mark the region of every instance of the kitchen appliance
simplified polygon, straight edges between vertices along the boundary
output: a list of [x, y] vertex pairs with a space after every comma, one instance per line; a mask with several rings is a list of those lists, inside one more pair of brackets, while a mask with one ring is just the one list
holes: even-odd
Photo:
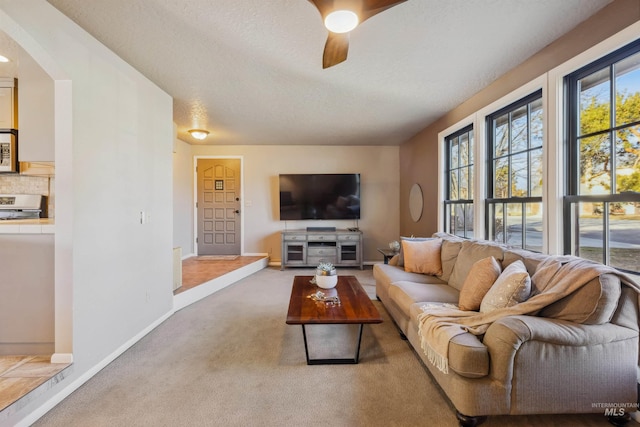
[[46, 217], [46, 197], [42, 195], [22, 194], [24, 195], [14, 195], [0, 194], [0, 220], [39, 219], [37, 218]]
[[15, 173], [19, 172], [18, 155], [18, 131], [14, 129], [9, 130], [0, 130], [0, 173]]

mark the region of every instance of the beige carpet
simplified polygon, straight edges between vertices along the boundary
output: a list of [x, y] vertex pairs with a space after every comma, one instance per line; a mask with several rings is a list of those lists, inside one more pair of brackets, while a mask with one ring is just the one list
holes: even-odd
[[[306, 366], [301, 327], [285, 324], [292, 279], [295, 274], [313, 275], [313, 270], [267, 268], [175, 314], [43, 417], [35, 426], [279, 426], [432, 426], [453, 427], [457, 425], [454, 412], [406, 341], [402, 342], [381, 303], [374, 302], [386, 321], [380, 325], [365, 325], [359, 365]], [[593, 415], [574, 416], [490, 417], [484, 426], [609, 426], [604, 417]], [[332, 328], [320, 326], [310, 334], [310, 346], [323, 357], [352, 344], [355, 330], [341, 326]], [[340, 270], [340, 274], [356, 274], [371, 296], [375, 293], [371, 270]]]

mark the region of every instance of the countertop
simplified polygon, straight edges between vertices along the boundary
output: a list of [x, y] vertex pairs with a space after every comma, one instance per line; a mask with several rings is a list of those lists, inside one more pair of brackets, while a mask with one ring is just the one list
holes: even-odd
[[53, 218], [43, 218], [41, 219], [4, 220], [0, 220], [0, 234], [55, 234], [55, 224]]

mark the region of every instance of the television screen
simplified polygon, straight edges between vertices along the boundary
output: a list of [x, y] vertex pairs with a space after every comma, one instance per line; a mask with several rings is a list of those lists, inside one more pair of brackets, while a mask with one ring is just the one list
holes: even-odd
[[280, 220], [307, 220], [330, 219], [360, 219], [360, 174], [279, 174], [280, 205]]

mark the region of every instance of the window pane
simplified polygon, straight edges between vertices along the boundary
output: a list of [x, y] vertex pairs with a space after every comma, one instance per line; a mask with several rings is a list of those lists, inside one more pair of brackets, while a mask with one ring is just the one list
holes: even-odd
[[465, 226], [465, 237], [469, 238], [473, 238], [474, 236], [474, 228], [473, 223], [474, 219], [473, 212], [473, 204], [469, 203], [465, 205], [465, 219], [466, 217]]
[[464, 204], [454, 204], [455, 216], [455, 230], [454, 234], [464, 238], [465, 223], [464, 208]]
[[490, 217], [493, 218], [493, 222], [489, 224], [490, 228], [490, 240], [502, 243], [504, 242], [504, 225], [503, 210], [503, 206], [500, 202], [500, 204], [494, 204], [490, 205]]
[[455, 170], [450, 172], [450, 179], [449, 200], [458, 200], [459, 198], [458, 185], [458, 170]]
[[512, 163], [511, 167], [512, 179], [512, 197], [524, 197], [528, 196], [528, 169], [527, 165], [528, 157], [526, 152], [515, 155], [512, 156]]
[[616, 103], [616, 126], [620, 126], [640, 120], [640, 52], [621, 61], [615, 65]]
[[508, 114], [498, 117], [494, 122], [494, 157], [500, 157], [508, 153], [509, 144], [508, 123]]
[[640, 126], [638, 125], [616, 132], [616, 192], [620, 193], [632, 191], [635, 192], [640, 192]]
[[578, 215], [578, 234], [577, 251], [576, 255], [588, 259], [601, 263], [604, 263], [604, 255], [603, 244], [604, 240], [603, 223], [604, 203], [580, 203]]
[[508, 158], [502, 158], [495, 161], [494, 169], [495, 173], [494, 182], [494, 191], [493, 198], [505, 198], [509, 197], [508, 184], [509, 186], [509, 175]]
[[474, 146], [474, 134], [472, 129], [469, 133], [469, 154], [468, 152], [469, 160], [469, 164], [472, 165], [474, 161], [474, 152], [473, 154]]
[[542, 252], [542, 233], [543, 229], [542, 224], [542, 203], [527, 203], [526, 220], [526, 236], [525, 249], [526, 249], [538, 252]]
[[514, 153], [522, 151], [527, 149], [528, 142], [527, 123], [528, 118], [527, 115], [527, 107], [526, 105], [514, 110], [511, 114], [511, 152]]
[[460, 169], [460, 199], [466, 200], [470, 198], [469, 193], [469, 189], [470, 183], [469, 179], [468, 174], [469, 169], [465, 167], [465, 168]]
[[522, 229], [522, 204], [518, 203], [509, 203], [507, 206], [507, 227], [506, 244], [515, 247], [522, 247]]
[[468, 167], [468, 179], [469, 185], [468, 189], [469, 199], [473, 199], [474, 198], [473, 187], [474, 180], [473, 171], [473, 167], [469, 166], [471, 167]]
[[531, 135], [530, 148], [541, 147], [543, 144], [543, 118], [542, 99], [540, 98], [530, 103], [531, 108], [530, 129]]
[[445, 204], [445, 232], [452, 234], [453, 234], [453, 218], [451, 206], [450, 204]]
[[455, 169], [459, 167], [459, 149], [458, 138], [456, 137], [451, 141], [450, 152], [450, 169]]
[[610, 168], [611, 157], [609, 139], [608, 135], [599, 135], [596, 136], [584, 138], [579, 141], [580, 147], [579, 155], [580, 173], [580, 195], [597, 194], [609, 194], [611, 189], [610, 186]]
[[530, 176], [531, 183], [531, 191], [530, 196], [535, 197], [542, 197], [543, 173], [542, 148], [530, 151], [531, 178]]
[[469, 149], [468, 138], [468, 134], [464, 134], [459, 137], [459, 150], [460, 162], [460, 166], [467, 166], [469, 163], [468, 151]]
[[605, 68], [579, 80], [578, 85], [580, 93], [579, 106], [579, 135], [589, 134], [610, 128], [610, 77], [609, 68]]
[[609, 222], [610, 226], [610, 265], [626, 270], [637, 271], [640, 265], [640, 239], [638, 234], [640, 233], [640, 203], [615, 203], [616, 207], [610, 216]]

